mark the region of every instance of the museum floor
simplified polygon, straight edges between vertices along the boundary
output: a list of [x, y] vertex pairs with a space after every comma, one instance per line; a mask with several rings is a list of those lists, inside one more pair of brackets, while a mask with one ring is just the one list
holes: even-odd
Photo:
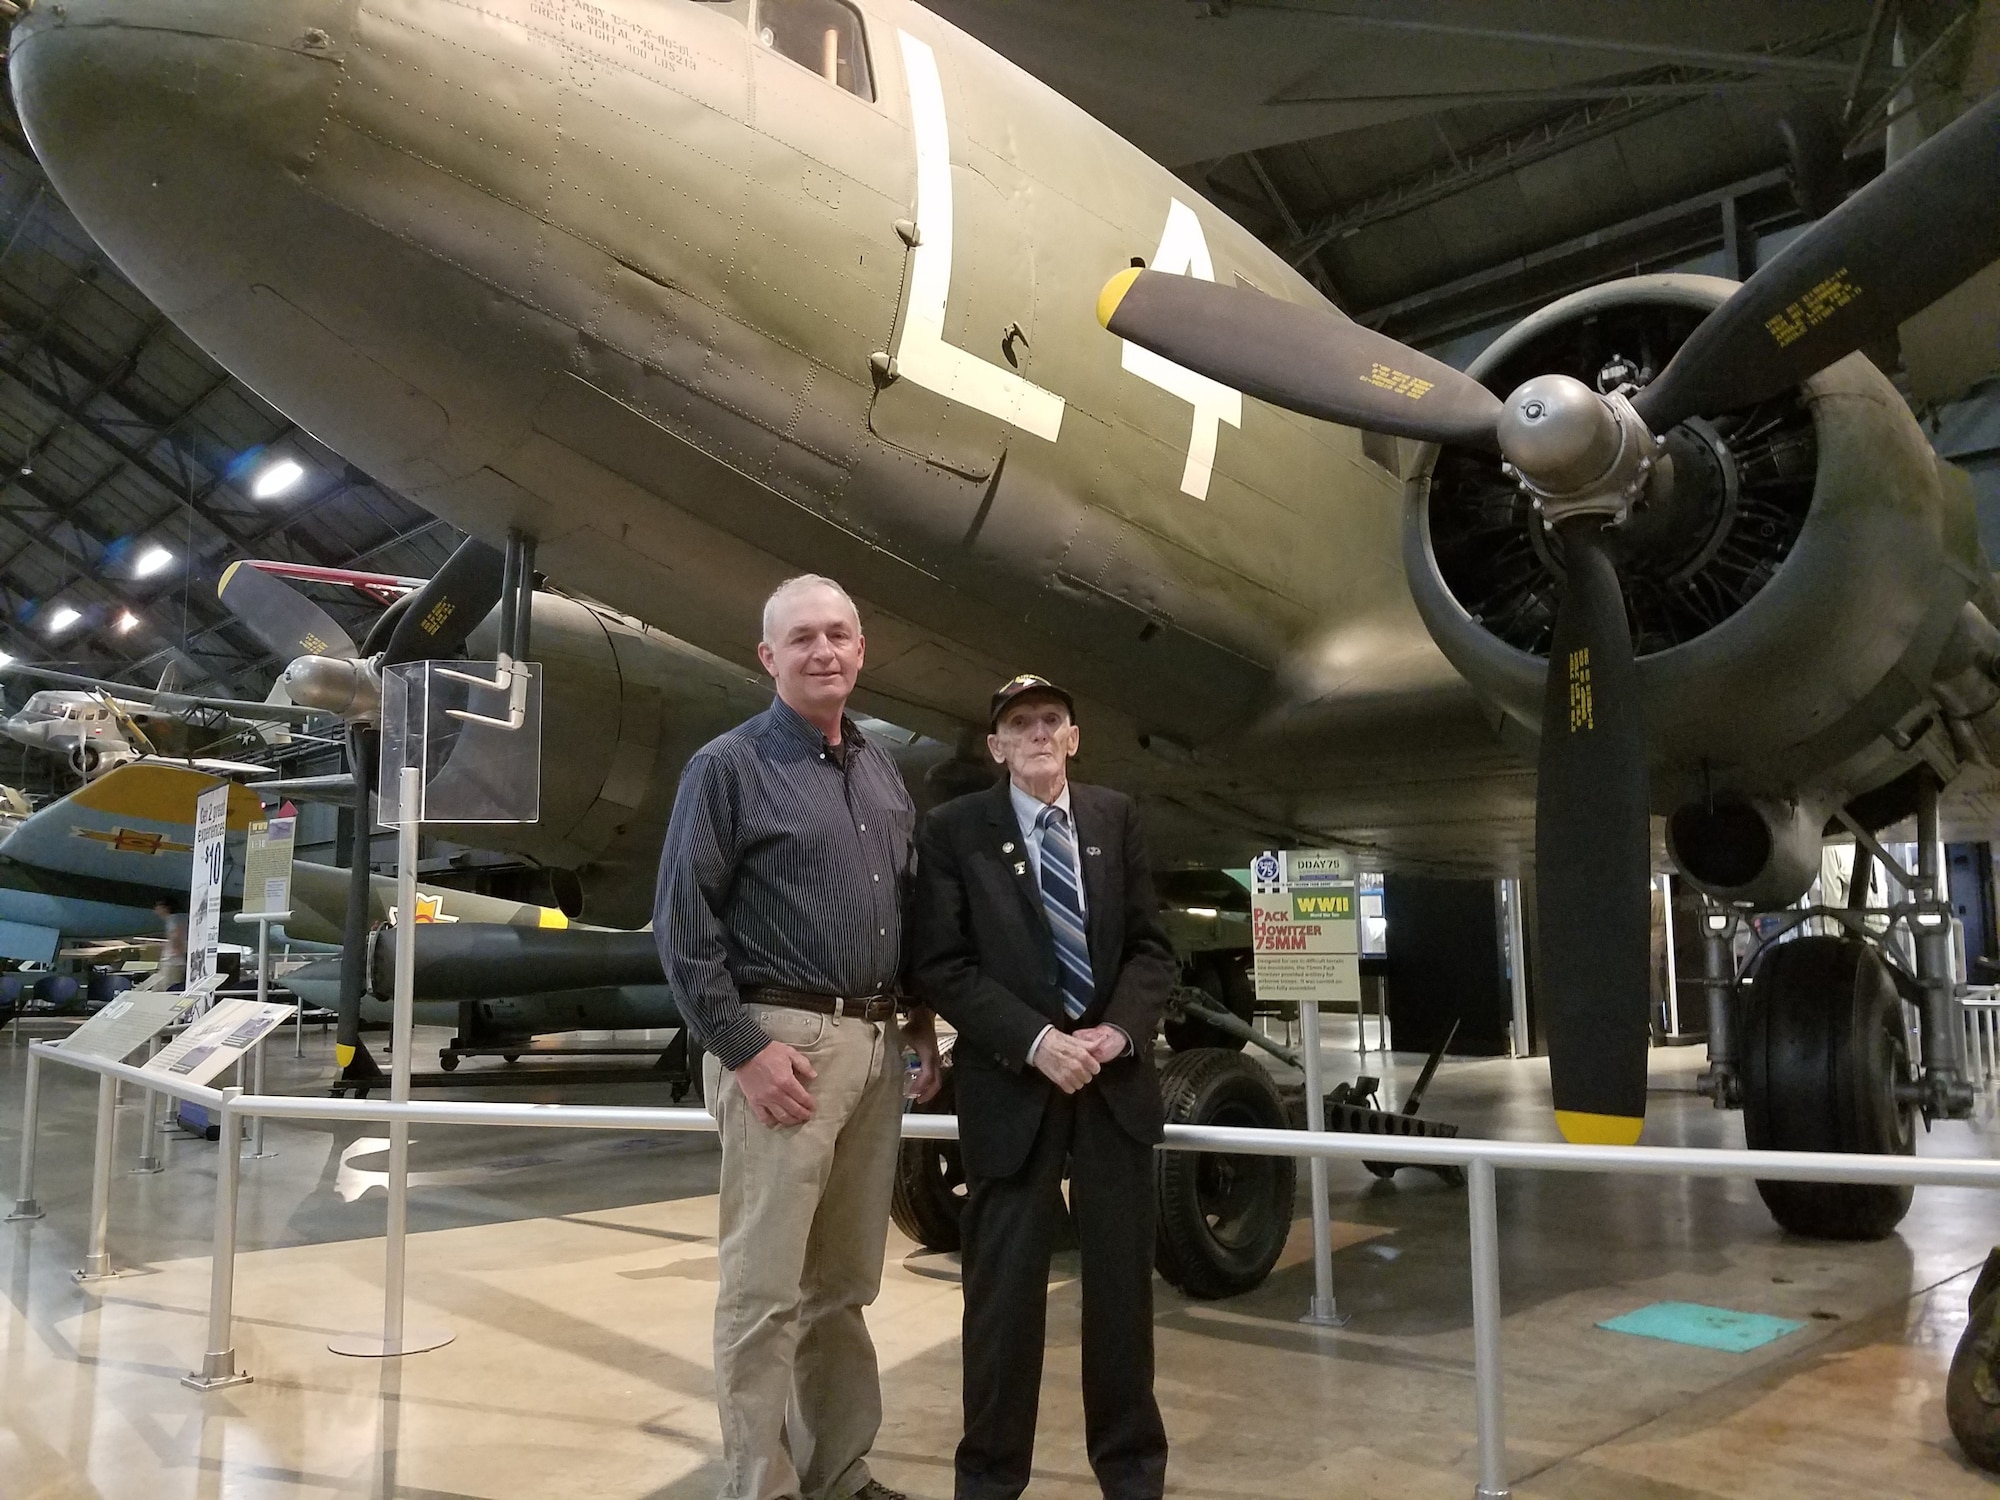
[[[708, 1360], [716, 1158], [708, 1138], [419, 1129], [410, 1249], [411, 1322], [449, 1326], [455, 1342], [398, 1364], [330, 1355], [327, 1337], [379, 1323], [382, 1130], [271, 1127], [273, 1158], [244, 1165], [236, 1343], [256, 1383], [201, 1396], [178, 1382], [202, 1352], [214, 1145], [178, 1139], [164, 1175], [126, 1176], [136, 1142], [137, 1102], [123, 1108], [110, 1247], [125, 1276], [79, 1287], [94, 1080], [58, 1068], [44, 1090], [40, 1221], [0, 1230], [0, 1496], [13, 1500], [317, 1497], [710, 1497], [718, 1448]], [[1942, 1382], [1973, 1273], [2000, 1235], [2000, 1202], [1972, 1191], [1922, 1190], [1899, 1235], [1880, 1245], [1832, 1246], [1784, 1240], [1745, 1183], [1501, 1174], [1507, 1418], [1517, 1496], [1658, 1499], [1990, 1495], [1993, 1483], [1960, 1461], [1942, 1418]], [[1333, 1172], [1337, 1291], [1347, 1326], [1327, 1331], [1298, 1324], [1312, 1284], [1303, 1217], [1277, 1275], [1242, 1299], [1198, 1304], [1158, 1288], [1159, 1391], [1174, 1447], [1168, 1492], [1185, 1497], [1467, 1497], [1473, 1488], [1472, 1354], [1463, 1192], [1408, 1170], [1389, 1186], [1340, 1165]], [[959, 1363], [956, 1264], [892, 1236], [890, 1268], [874, 1317], [889, 1415], [877, 1450], [878, 1476], [918, 1497], [948, 1497]], [[1095, 1495], [1080, 1445], [1074, 1266], [1057, 1261], [1034, 1496]], [[1446, 1065], [1425, 1108], [1477, 1134], [1548, 1137], [1542, 1065], [1499, 1060]], [[1804, 1327], [1748, 1354], [1726, 1353], [1600, 1330], [1599, 1321], [1664, 1299], [1798, 1319]], [[1656, 1052], [1649, 1142], [1736, 1144], [1741, 1127], [1691, 1093], [1698, 1050]], [[11, 1202], [25, 1049], [0, 1045], [0, 1198]], [[1925, 1152], [1985, 1155], [1996, 1125], [1990, 1100], [1976, 1126], [1940, 1126]], [[328, 1069], [329, 1043], [309, 1035], [303, 1063], [275, 1045], [276, 1076], [307, 1087]], [[570, 1091], [595, 1102], [656, 1102], [643, 1084]], [[1330, 1077], [1353, 1076], [1352, 1029], [1329, 1038]]]

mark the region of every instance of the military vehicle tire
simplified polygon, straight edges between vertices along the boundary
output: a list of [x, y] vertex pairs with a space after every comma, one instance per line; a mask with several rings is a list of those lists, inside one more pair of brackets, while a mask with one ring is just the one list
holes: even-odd
[[[1746, 1142], [1753, 1149], [1914, 1155], [1914, 1112], [1897, 1098], [1897, 1087], [1912, 1075], [1904, 1008], [1887, 967], [1871, 946], [1845, 937], [1815, 935], [1778, 944], [1766, 952], [1744, 992], [1740, 1046]], [[1758, 1190], [1776, 1221], [1793, 1235], [1830, 1240], [1878, 1240], [1890, 1234], [1908, 1211], [1914, 1191], [1909, 1185], [1808, 1183], [1758, 1180]]]
[[[1289, 1237], [1294, 1212], [1295, 1164], [1291, 1158], [1164, 1150], [1155, 1153], [1157, 1193], [1156, 1270], [1189, 1297], [1209, 1299], [1236, 1295], [1256, 1287], [1267, 1277]], [[1253, 1060], [1231, 1051], [1211, 1048], [1182, 1052], [1170, 1058], [1161, 1076], [1167, 1123], [1278, 1129], [1288, 1128], [1283, 1103], [1268, 1073]]]
[[[906, 1140], [900, 1144], [892, 1192], [891, 1217], [897, 1228], [928, 1250], [954, 1253], [961, 1249], [960, 1221], [965, 1201], [965, 1179], [959, 1147], [955, 1141]], [[951, 1114], [956, 1112], [954, 1071], [947, 1065], [940, 1090], [929, 1102], [909, 1102], [908, 1113]]]
[[[1200, 955], [1189, 967], [1185, 982], [1201, 991], [1211, 1003], [1249, 1024], [1254, 1014], [1254, 989], [1251, 954], [1246, 950], [1220, 950]], [[1197, 1018], [1168, 1019], [1161, 1029], [1170, 1049], [1177, 1054], [1203, 1048], [1213, 1048], [1241, 1052], [1247, 1042]]]
[[1968, 1298], [1969, 1320], [1955, 1351], [1948, 1374], [1946, 1392], [1946, 1415], [1952, 1432], [1969, 1462], [1991, 1472], [2000, 1472], [2000, 1294], [2000, 1248], [1992, 1250]]

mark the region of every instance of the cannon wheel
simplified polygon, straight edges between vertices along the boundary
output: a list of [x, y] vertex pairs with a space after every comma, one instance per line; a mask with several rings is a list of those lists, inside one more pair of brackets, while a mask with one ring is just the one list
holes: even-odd
[[[964, 1209], [966, 1186], [959, 1146], [955, 1141], [907, 1140], [900, 1144], [891, 1202], [891, 1218], [899, 1230], [925, 1248], [936, 1252], [956, 1252], [961, 1249], [960, 1220]], [[927, 1103], [910, 1103], [909, 1113], [955, 1114], [955, 1070], [945, 1067], [940, 1091]]]
[[[1746, 1143], [1753, 1149], [1914, 1155], [1914, 1111], [1898, 1098], [1898, 1086], [1912, 1076], [1904, 1007], [1887, 967], [1871, 946], [1848, 938], [1817, 935], [1777, 944], [1759, 962], [1743, 1008], [1742, 1071]], [[1837, 1240], [1878, 1240], [1892, 1233], [1912, 1203], [1911, 1185], [1807, 1183], [1759, 1179], [1758, 1190], [1779, 1226], [1799, 1236]]]
[[[1190, 1297], [1218, 1299], [1256, 1288], [1268, 1275], [1290, 1235], [1295, 1199], [1295, 1163], [1291, 1158], [1164, 1150], [1155, 1153], [1158, 1208], [1156, 1267], [1163, 1277]], [[1267, 1072], [1250, 1058], [1222, 1049], [1198, 1049], [1173, 1055], [1161, 1075], [1167, 1123], [1281, 1129], [1288, 1126], [1282, 1101]]]

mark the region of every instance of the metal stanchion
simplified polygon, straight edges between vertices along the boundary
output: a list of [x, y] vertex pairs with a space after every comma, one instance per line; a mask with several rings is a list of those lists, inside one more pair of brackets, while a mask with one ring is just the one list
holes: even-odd
[[[164, 1171], [163, 1157], [154, 1150], [162, 1136], [159, 1117], [161, 1095], [149, 1087], [142, 1095], [143, 1120], [139, 1155], [132, 1170], [134, 1174], [154, 1174]], [[147, 1040], [147, 1058], [155, 1057], [161, 1049], [161, 1036], [157, 1033]]]
[[31, 1047], [25, 1078], [19, 1173], [17, 1180], [17, 1194], [12, 1211], [5, 1217], [8, 1221], [40, 1219], [44, 1215], [34, 1196], [34, 1185], [41, 1072], [41, 1058]]
[[87, 1282], [114, 1277], [118, 1274], [112, 1267], [107, 1246], [110, 1190], [116, 1120], [115, 1105], [117, 1079], [104, 1073], [99, 1079], [88, 1247], [83, 1266], [72, 1274], [78, 1282]]
[[[407, 1329], [404, 1322], [409, 1122], [401, 1118], [391, 1120], [385, 1243], [384, 1311], [381, 1335], [344, 1335], [329, 1342], [331, 1352], [360, 1357], [392, 1357], [428, 1351], [450, 1342], [455, 1335], [444, 1329]], [[422, 769], [407, 766], [401, 770], [398, 841], [398, 921], [403, 927], [396, 946], [393, 996], [391, 1102], [407, 1103], [410, 1091], [415, 947], [416, 878]]]
[[[1301, 1322], [1321, 1326], [1340, 1326], [1348, 1320], [1338, 1313], [1332, 1280], [1327, 1161], [1316, 1154], [1309, 1159], [1315, 1293]], [[1306, 1131], [1323, 1134], [1325, 1130], [1323, 1087], [1320, 1050], [1320, 1010], [1317, 1001], [1300, 1002], [1301, 1054], [1305, 1075]]]
[[1475, 1500], [1504, 1500], [1511, 1495], [1507, 1474], [1500, 1329], [1501, 1310], [1495, 1173], [1489, 1161], [1473, 1160], [1468, 1166], [1471, 1272], [1475, 1355], [1475, 1390], [1480, 1479], [1474, 1493]]
[[[270, 974], [269, 937], [272, 923], [288, 920], [292, 913], [286, 912], [238, 913], [234, 920], [256, 924], [258, 929], [257, 984], [257, 999], [260, 1004], [268, 1003]], [[263, 1116], [254, 1114], [251, 1119], [249, 1160], [266, 1159], [277, 1155], [276, 1151], [266, 1151], [264, 1145], [265, 1123]], [[265, 1093], [265, 1061], [266, 1039], [259, 1041], [252, 1050], [251, 1071], [251, 1091], [260, 1096]], [[295, 1056], [302, 1052], [302, 1041], [295, 1037]]]
[[212, 1253], [208, 1343], [201, 1368], [183, 1377], [181, 1384], [204, 1391], [251, 1382], [252, 1376], [236, 1369], [236, 1354], [232, 1341], [234, 1263], [240, 1163], [237, 1151], [233, 1149], [238, 1123], [234, 1106], [241, 1090], [224, 1089], [224, 1101], [218, 1114], [225, 1149], [219, 1150]]

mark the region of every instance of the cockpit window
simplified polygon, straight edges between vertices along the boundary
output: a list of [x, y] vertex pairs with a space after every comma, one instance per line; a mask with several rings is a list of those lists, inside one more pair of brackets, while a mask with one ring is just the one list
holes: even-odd
[[843, 0], [759, 0], [756, 23], [758, 39], [773, 50], [816, 73], [829, 82], [869, 101], [875, 98], [868, 62], [863, 25], [859, 14]]

